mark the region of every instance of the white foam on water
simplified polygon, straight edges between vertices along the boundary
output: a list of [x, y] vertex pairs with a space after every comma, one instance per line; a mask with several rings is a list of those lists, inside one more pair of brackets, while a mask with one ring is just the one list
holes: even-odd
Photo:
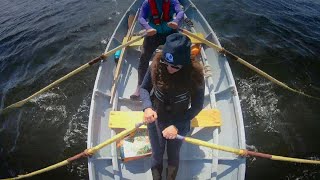
[[66, 133], [64, 136], [64, 141], [66, 144], [66, 146], [67, 148], [72, 147], [73, 144], [80, 143], [84, 143], [83, 140], [85, 141], [86, 140], [86, 136], [88, 119], [88, 115], [90, 108], [89, 103], [90, 105], [90, 95], [89, 95], [85, 97], [77, 110], [78, 111], [74, 114], [73, 114], [71, 119], [68, 125], [68, 128]]
[[49, 99], [52, 99], [60, 97], [60, 95], [52, 92], [48, 92], [41, 94], [38, 96], [30, 100], [30, 102], [37, 103], [37, 104], [42, 101], [45, 101]]
[[277, 125], [278, 116], [280, 115], [280, 111], [278, 108], [278, 98], [274, 90], [274, 84], [265, 79], [258, 76], [253, 76], [253, 77], [246, 79], [237, 80], [239, 83], [238, 87], [240, 96], [240, 99], [242, 106], [244, 114], [248, 114], [246, 115], [258, 120], [256, 121], [252, 121], [249, 128], [253, 128], [257, 126], [263, 126], [265, 132], [279, 132], [276, 125]]
[[[47, 92], [45, 93], [40, 95], [30, 100], [32, 101], [29, 101], [35, 103], [38, 107], [46, 112], [52, 112], [59, 113], [64, 118], [68, 117], [67, 116], [67, 114], [66, 105], [62, 104], [57, 104], [55, 103], [62, 102], [64, 101], [61, 99], [67, 99], [67, 97], [63, 94], [59, 94], [51, 92]], [[59, 121], [61, 120], [56, 120]]]
[[78, 175], [80, 179], [85, 179], [83, 180], [87, 179], [87, 162], [80, 162], [82, 163], [77, 163], [75, 166], [75, 163], [72, 163], [71, 166], [73, 167], [69, 168], [70, 172], [76, 172]]
[[109, 38], [104, 38], [106, 39], [101, 40], [101, 44], [107, 45], [109, 41]]
[[[90, 106], [91, 94], [88, 94], [83, 100], [81, 104], [79, 106], [77, 110], [72, 116], [70, 121], [68, 124], [68, 128], [64, 136], [65, 148], [68, 151], [73, 153], [77, 153], [85, 149], [85, 145], [87, 138], [87, 134], [88, 116], [90, 108]], [[77, 162], [71, 164], [67, 167], [69, 172], [75, 172], [79, 175], [79, 179], [86, 179], [87, 173], [87, 162], [82, 162], [77, 161]]]
[[[246, 144], [246, 149], [250, 151], [258, 152], [258, 149], [255, 147], [257, 146], [251, 145]], [[257, 160], [257, 158], [252, 156], [248, 158], [247, 158], [250, 163], [248, 164], [250, 164]]]

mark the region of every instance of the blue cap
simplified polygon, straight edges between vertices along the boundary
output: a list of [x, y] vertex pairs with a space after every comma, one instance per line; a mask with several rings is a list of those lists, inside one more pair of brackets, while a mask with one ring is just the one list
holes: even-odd
[[174, 65], [186, 65], [191, 63], [190, 55], [191, 51], [190, 49], [191, 45], [191, 40], [186, 36], [182, 34], [178, 33], [175, 33], [168, 36], [167, 35], [166, 41], [163, 48], [163, 59], [167, 62]]

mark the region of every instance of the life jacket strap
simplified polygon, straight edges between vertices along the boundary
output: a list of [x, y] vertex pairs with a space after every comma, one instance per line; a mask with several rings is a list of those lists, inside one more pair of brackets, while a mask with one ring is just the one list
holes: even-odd
[[170, 0], [164, 0], [162, 9], [163, 11], [163, 15], [162, 19], [167, 22], [171, 21], [170, 20]]

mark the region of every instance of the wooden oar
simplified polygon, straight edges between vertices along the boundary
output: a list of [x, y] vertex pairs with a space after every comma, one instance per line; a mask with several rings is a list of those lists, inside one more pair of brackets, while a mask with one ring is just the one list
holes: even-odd
[[183, 137], [185, 136], [178, 135], [176, 138], [184, 141], [195, 145], [207, 147], [213, 149], [219, 150], [236, 154], [242, 156], [252, 156], [256, 157], [265, 158], [273, 160], [283, 161], [299, 163], [316, 164], [320, 164], [320, 161], [318, 160], [312, 160], [295, 158], [279, 156], [262, 153], [250, 151], [245, 149], [237, 149], [225, 146], [215, 144], [206, 142], [201, 140], [188, 137]]
[[320, 100], [320, 98], [310, 95], [306, 94], [303, 92], [292, 88], [285, 84], [274, 78], [268, 74], [252, 65], [236, 55], [235, 55], [229, 51], [213, 43], [194, 34], [185, 29], [179, 29], [182, 33], [198, 40], [202, 42], [208, 46], [212, 48], [216, 49], [221, 53], [223, 53], [231, 57], [231, 59], [233, 59], [239, 62], [247, 67], [252, 70], [271, 81], [276, 84], [286, 89], [291, 91], [305, 96], [311, 98], [318, 100]]
[[91, 156], [97, 152], [97, 151], [114, 142], [124, 138], [128, 135], [132, 133], [138, 129], [138, 128], [144, 124], [143, 122], [139, 123], [138, 123], [133, 127], [123, 131], [109, 139], [98, 145], [94, 147], [87, 149], [84, 151], [80, 153], [65, 160], [55, 164], [39, 170], [26, 174], [22, 175], [18, 175], [17, 177], [2, 179], [0, 179], [1, 180], [12, 180], [28, 178], [33, 176], [47, 172], [58, 168], [69, 164], [76, 160], [80, 159], [81, 158]]
[[[111, 87], [110, 102], [109, 102], [111, 105], [114, 99], [115, 94], [118, 83], [118, 82], [120, 75], [121, 69], [123, 62], [124, 54], [125, 56], [126, 47], [122, 48], [120, 56], [117, 64], [116, 69], [114, 76], [112, 88]], [[128, 37], [128, 42], [131, 38], [131, 35], [133, 31], [137, 17], [139, 13], [139, 9], [138, 9], [133, 19], [132, 18], [128, 18], [128, 25], [129, 29], [127, 33], [126, 37]]]
[[27, 98], [15, 103], [8, 106], [2, 110], [0, 110], [0, 114], [6, 113], [7, 112], [12, 109], [21, 107], [22, 106], [33, 98], [48, 90], [53, 87], [67, 79], [80, 72], [98, 62], [99, 62], [117, 51], [136, 42], [145, 37], [145, 35], [144, 35], [137, 37], [137, 38], [127, 42], [127, 43], [121, 45], [109, 51], [104, 53], [98, 57], [97, 57], [93, 59], [87, 63], [74, 70], [66, 75], [55, 81], [49, 85], [37, 92]]

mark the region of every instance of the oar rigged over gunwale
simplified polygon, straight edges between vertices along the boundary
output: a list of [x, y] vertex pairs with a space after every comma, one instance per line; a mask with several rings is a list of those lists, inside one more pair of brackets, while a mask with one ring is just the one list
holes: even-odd
[[320, 101], [320, 98], [307, 94], [303, 92], [290, 87], [284, 83], [274, 78], [268, 74], [249, 63], [238, 56], [223, 48], [215, 44], [192, 33], [185, 29], [179, 29], [182, 33], [198, 40], [210, 47], [218, 50], [218, 52], [225, 54], [229, 56], [233, 59], [239, 62], [247, 67], [257, 73], [276, 84], [286, 89], [304, 96], [315, 99], [319, 101]]
[[138, 123], [133, 127], [125, 130], [121, 132], [107, 140], [100, 144], [94, 147], [87, 149], [80, 153], [65, 160], [55, 164], [47, 167], [27, 174], [21, 175], [19, 175], [16, 177], [1, 179], [0, 180], [14, 180], [27, 178], [40, 174], [50, 171], [69, 164], [74, 161], [84, 157], [92, 156], [93, 155], [98, 151], [108, 145], [116, 141], [120, 140], [124, 138], [128, 135], [132, 133], [138, 129], [138, 128], [144, 124], [144, 122], [139, 122], [141, 123]]
[[40, 90], [27, 98], [13, 104], [12, 104], [1, 110], [0, 109], [0, 114], [2, 114], [6, 113], [15, 108], [18, 108], [22, 106], [33, 98], [41, 94], [55, 86], [67, 79], [77, 74], [85, 69], [102, 60], [103, 60], [112, 54], [116, 52], [116, 51], [128, 46], [140, 40], [145, 37], [145, 35], [141, 35], [136, 38], [127, 42], [127, 43], [121, 45], [93, 59], [87, 63], [79, 67], [66, 75], [55, 81], [49, 85]]
[[274, 160], [292, 162], [298, 163], [315, 164], [320, 164], [320, 161], [318, 160], [313, 160], [296, 158], [280, 156], [267, 154], [263, 153], [255, 152], [244, 149], [237, 149], [229, 147], [216, 144], [209, 143], [201, 140], [189, 137], [185, 137], [180, 135], [179, 134], [176, 138], [195, 145], [207, 147], [213, 149], [219, 150], [236, 154], [242, 156], [251, 156], [269, 159]]

